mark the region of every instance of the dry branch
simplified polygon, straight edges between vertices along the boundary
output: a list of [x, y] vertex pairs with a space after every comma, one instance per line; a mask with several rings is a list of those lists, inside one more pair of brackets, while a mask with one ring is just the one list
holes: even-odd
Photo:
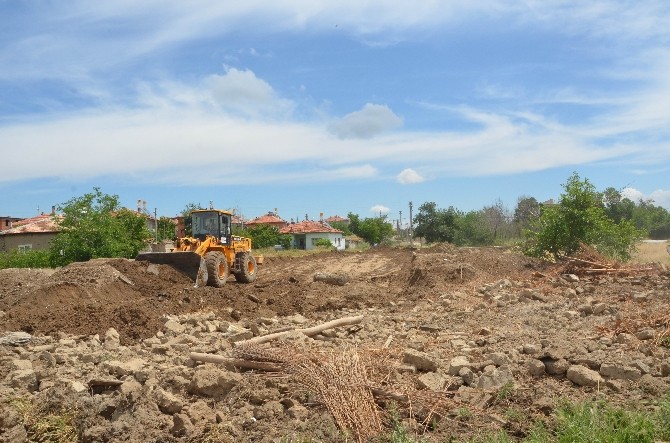
[[235, 347], [250, 344], [259, 344], [264, 343], [281, 338], [295, 332], [299, 332], [309, 337], [316, 335], [326, 330], [341, 326], [357, 324], [361, 322], [364, 316], [357, 316], [353, 317], [349, 317], [338, 319], [309, 328], [299, 329], [274, 333], [241, 341], [235, 343]]
[[221, 355], [201, 353], [192, 352], [190, 355], [191, 360], [210, 363], [229, 365], [239, 368], [246, 369], [252, 369], [261, 370], [269, 372], [277, 372], [281, 371], [281, 367], [276, 364], [265, 362], [260, 362], [243, 359], [229, 358]]

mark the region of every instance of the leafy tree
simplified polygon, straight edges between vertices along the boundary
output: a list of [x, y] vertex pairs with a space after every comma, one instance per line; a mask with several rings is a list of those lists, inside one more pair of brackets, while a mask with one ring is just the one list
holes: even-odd
[[170, 240], [172, 241], [176, 240], [177, 236], [177, 226], [175, 222], [171, 218], [165, 217], [160, 217], [158, 221], [157, 235], [158, 241]]
[[346, 236], [353, 234], [348, 224], [344, 222], [336, 222], [338, 221], [329, 223], [331, 227], [332, 227], [338, 230], [342, 231], [343, 235]]
[[456, 227], [454, 239], [454, 244], [461, 246], [481, 246], [492, 245], [494, 242], [494, 234], [487, 223], [487, 215], [482, 211], [471, 211], [466, 214], [459, 214], [456, 223]]
[[642, 234], [631, 222], [626, 220], [616, 223], [607, 216], [603, 202], [603, 197], [587, 179], [581, 180], [577, 173], [573, 173], [563, 186], [565, 191], [561, 196], [557, 204], [544, 207], [536, 226], [536, 230], [527, 230], [526, 234], [528, 238], [524, 245], [524, 252], [529, 255], [542, 256], [549, 254], [555, 257], [573, 254], [579, 250], [582, 243], [593, 246], [600, 252], [615, 259], [628, 260]]
[[518, 229], [517, 233], [520, 234], [524, 229], [529, 229], [531, 225], [539, 219], [540, 213], [540, 204], [534, 197], [522, 196], [518, 198], [517, 205], [514, 211], [513, 220]]
[[623, 220], [632, 220], [635, 207], [635, 203], [627, 198], [623, 198], [621, 193], [612, 187], [607, 187], [603, 193], [603, 202], [607, 216], [617, 224]]
[[481, 212], [483, 216], [483, 221], [487, 223], [492, 234], [494, 241], [500, 239], [509, 237], [511, 225], [510, 225], [509, 221], [511, 217], [509, 211], [500, 199], [497, 199], [494, 204], [483, 208]]
[[381, 217], [367, 218], [361, 220], [357, 214], [349, 213], [348, 217], [350, 221], [350, 229], [352, 233], [362, 238], [370, 244], [380, 244], [390, 239], [394, 234], [393, 226], [387, 222], [386, 216]]
[[414, 231], [415, 237], [423, 237], [428, 243], [439, 242], [453, 242], [455, 237], [457, 226], [457, 221], [459, 214], [455, 208], [451, 207], [447, 209], [438, 209], [435, 202], [425, 202], [419, 208], [417, 214], [414, 218], [413, 222], [417, 225]]
[[280, 245], [285, 249], [289, 249], [291, 246], [291, 236], [286, 234], [281, 234], [275, 226], [261, 224], [250, 228], [242, 229], [234, 229], [232, 234], [251, 238], [253, 248], [261, 248], [272, 247], [276, 245]]
[[146, 225], [146, 219], [129, 210], [120, 208], [119, 197], [101, 193], [100, 188], [94, 188], [94, 192], [70, 200], [59, 207], [63, 217], [55, 219], [60, 231], [50, 245], [50, 259], [53, 265], [63, 265], [76, 261], [86, 261], [94, 258], [107, 257], [134, 257], [146, 244], [151, 235]]

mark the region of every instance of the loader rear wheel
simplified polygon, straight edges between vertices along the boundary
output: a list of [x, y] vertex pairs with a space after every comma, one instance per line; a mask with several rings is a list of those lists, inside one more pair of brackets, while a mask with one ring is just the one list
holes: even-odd
[[207, 285], [219, 288], [225, 285], [229, 274], [229, 269], [225, 255], [220, 252], [208, 252], [204, 258], [206, 263], [208, 275]]
[[257, 274], [257, 264], [255, 258], [248, 252], [241, 252], [237, 257], [239, 264], [240, 270], [235, 274], [236, 280], [242, 283], [251, 283], [256, 280]]

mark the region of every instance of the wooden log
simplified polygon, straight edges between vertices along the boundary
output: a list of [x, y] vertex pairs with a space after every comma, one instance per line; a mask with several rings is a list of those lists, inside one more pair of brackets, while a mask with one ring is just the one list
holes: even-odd
[[335, 274], [316, 273], [313, 277], [313, 281], [318, 281], [333, 285], [344, 286], [348, 281], [349, 283], [349, 278], [346, 276]]
[[299, 332], [309, 337], [316, 335], [326, 330], [341, 326], [357, 324], [361, 322], [364, 316], [348, 317], [334, 320], [309, 328], [297, 329], [269, 334], [234, 343], [235, 346], [239, 346], [247, 344], [257, 344], [264, 343], [275, 340], [288, 335], [294, 332]]
[[226, 365], [230, 365], [238, 368], [262, 370], [269, 372], [280, 372], [282, 368], [275, 364], [266, 362], [259, 362], [241, 359], [236, 359], [214, 354], [199, 353], [193, 352], [190, 355], [191, 360], [209, 363], [212, 363]]

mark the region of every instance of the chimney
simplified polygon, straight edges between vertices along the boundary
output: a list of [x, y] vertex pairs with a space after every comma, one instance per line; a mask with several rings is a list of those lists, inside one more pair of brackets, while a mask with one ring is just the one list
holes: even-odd
[[320, 217], [320, 221], [323, 222], [323, 217], [324, 213], [322, 212], [321, 211], [319, 215]]
[[56, 206], [54, 205], [52, 205], [51, 214], [52, 216], [56, 214]]
[[137, 212], [140, 213], [142, 212], [142, 201], [143, 200], [139, 199], [137, 201]]
[[146, 206], [147, 201], [146, 203], [146, 201], [142, 201], [143, 207], [143, 212], [146, 212], [147, 211]]

